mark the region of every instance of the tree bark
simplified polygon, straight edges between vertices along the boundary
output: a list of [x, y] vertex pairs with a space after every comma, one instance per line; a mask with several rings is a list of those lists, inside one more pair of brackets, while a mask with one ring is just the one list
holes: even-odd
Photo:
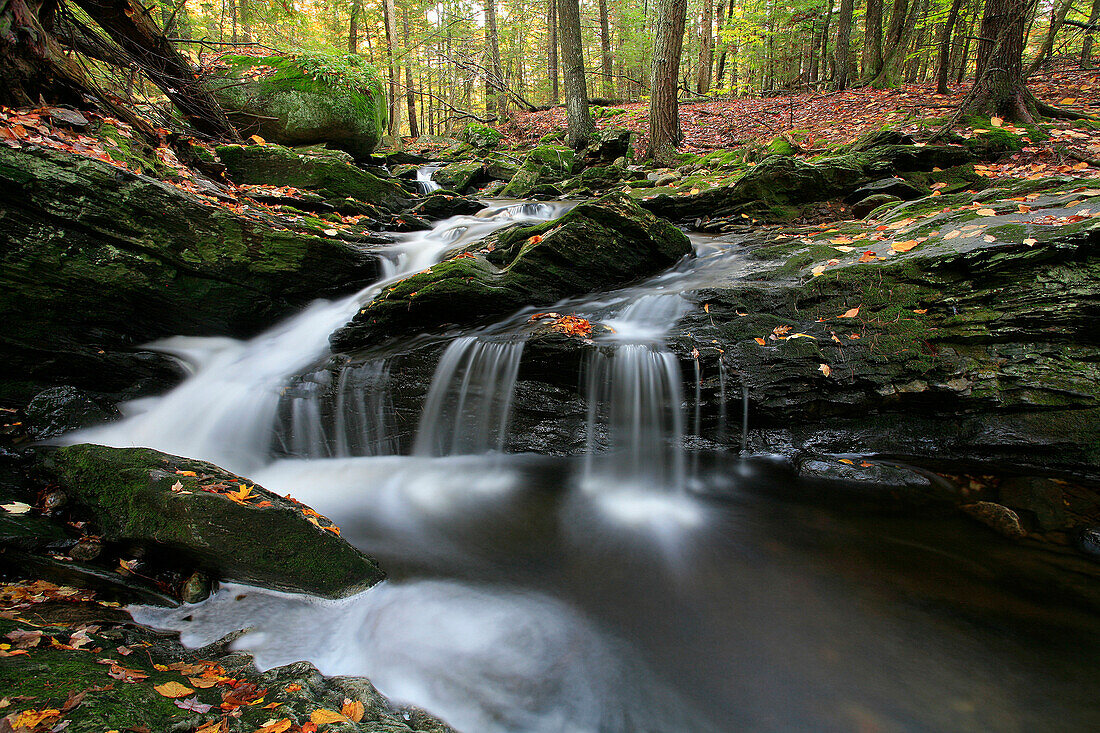
[[396, 137], [400, 135], [400, 105], [397, 92], [398, 82], [398, 72], [395, 55], [396, 37], [396, 22], [394, 0], [383, 0], [383, 16], [386, 41], [386, 52], [389, 90], [389, 121], [388, 130], [389, 134]]
[[851, 37], [853, 8], [854, 4], [853, 0], [841, 0], [837, 22], [837, 44], [834, 51], [836, 74], [835, 82], [838, 90], [844, 90], [850, 85], [850, 63], [851, 59], [850, 42]]
[[866, 8], [864, 42], [863, 73], [863, 78], [870, 79], [877, 75], [881, 69], [883, 60], [882, 41], [882, 26], [883, 0], [867, 0]]
[[590, 115], [584, 71], [580, 17], [578, 0], [558, 0], [559, 36], [561, 45], [567, 117], [567, 132], [568, 144], [575, 149], [583, 147], [595, 130], [595, 126]]
[[352, 0], [350, 8], [350, 13], [348, 43], [347, 49], [349, 54], [358, 54], [358, 22], [362, 9], [362, 4], [361, 0]]
[[701, 24], [699, 59], [697, 74], [697, 83], [696, 90], [701, 95], [708, 93], [711, 87], [713, 58], [713, 36], [714, 14], [713, 0], [703, 0], [703, 14]]
[[599, 0], [598, 4], [601, 33], [601, 64], [603, 76], [602, 83], [603, 95], [611, 99], [615, 95], [613, 73], [613, 65], [611, 51], [611, 35], [608, 16], [607, 0]]
[[979, 34], [975, 83], [969, 101], [964, 105], [963, 113], [999, 116], [1009, 121], [1033, 122], [1037, 112], [1037, 103], [1025, 86], [1022, 65], [1022, 55], [1024, 47], [1024, 30], [1028, 17], [1034, 9], [1036, 0], [987, 0]]
[[[1081, 64], [1083, 68], [1089, 69], [1093, 68], [1091, 59], [1093, 40], [1093, 34], [1092, 30], [1088, 30], [1085, 34], [1082, 43], [1081, 60]], [[1088, 22], [1088, 26], [1093, 26], [1100, 18], [1100, 0], [1093, 0], [1092, 6]]]
[[650, 89], [651, 93], [649, 112], [649, 136], [647, 156], [659, 164], [665, 165], [673, 163], [676, 145], [683, 139], [678, 112], [677, 79], [681, 56], [686, 15], [686, 0], [660, 0], [658, 11]]
[[1072, 0], [1061, 0], [1060, 6], [1052, 7], [1051, 22], [1043, 44], [1039, 52], [1026, 71], [1025, 76], [1029, 76], [1035, 73], [1052, 54], [1056, 36], [1063, 24], [1072, 5]]
[[957, 22], [958, 16], [962, 6], [963, 0], [952, 0], [949, 12], [939, 44], [938, 55], [937, 80], [937, 93], [946, 95], [951, 92], [948, 85], [949, 81], [952, 36], [954, 27]]
[[908, 0], [894, 0], [889, 26], [887, 32], [881, 67], [870, 82], [871, 86], [881, 89], [896, 87], [900, 80], [900, 70], [905, 58], [910, 33], [913, 29], [916, 4], [911, 7]]
[[547, 28], [548, 32], [547, 47], [547, 69], [549, 84], [549, 102], [554, 105], [558, 104], [559, 96], [558, 48], [557, 13], [557, 0], [547, 0]]
[[485, 46], [486, 50], [484, 66], [486, 70], [485, 87], [485, 102], [487, 116], [503, 116], [507, 107], [507, 96], [501, 93], [504, 88], [504, 78], [500, 59], [495, 0], [486, 0], [484, 9], [486, 18], [485, 31]]
[[244, 42], [251, 43], [254, 41], [251, 24], [251, 16], [249, 4], [249, 0], [237, 0], [238, 14], [240, 29], [240, 37]]

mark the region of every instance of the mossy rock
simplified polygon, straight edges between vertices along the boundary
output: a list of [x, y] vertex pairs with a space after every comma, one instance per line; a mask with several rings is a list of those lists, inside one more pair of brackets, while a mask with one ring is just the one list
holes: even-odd
[[469, 123], [463, 131], [462, 136], [462, 140], [467, 143], [478, 149], [487, 149], [496, 148], [504, 137], [503, 133], [485, 125], [477, 123]]
[[303, 53], [292, 56], [258, 57], [231, 55], [221, 57], [221, 62], [227, 66], [217, 73], [224, 84], [214, 84], [216, 97], [234, 124], [246, 135], [257, 134], [269, 141], [291, 146], [324, 143], [349, 153], [359, 160], [366, 160], [379, 145], [388, 120], [386, 95], [377, 71], [360, 56]]
[[229, 177], [238, 184], [256, 184], [274, 186], [287, 186], [316, 192], [330, 200], [349, 198], [372, 204], [383, 210], [392, 211], [401, 208], [408, 200], [408, 195], [400, 185], [393, 181], [380, 178], [354, 165], [351, 158], [347, 153], [322, 149], [296, 150], [277, 145], [266, 144], [262, 145], [226, 145], [217, 148], [217, 154], [226, 167]]
[[776, 137], [770, 141], [765, 150], [766, 155], [790, 156], [795, 155], [799, 152], [790, 141], [783, 137]]
[[965, 140], [963, 144], [979, 159], [992, 161], [1019, 151], [1023, 149], [1025, 142], [1023, 137], [998, 127], [989, 127], [984, 129], [977, 127], [974, 131], [974, 136]]
[[[42, 452], [38, 467], [77, 503], [91, 511], [100, 534], [106, 541], [145, 546], [152, 552], [191, 564], [216, 577], [286, 591], [338, 597], [362, 590], [385, 578], [383, 571], [368, 557], [339, 537], [332, 522], [304, 507], [211, 464], [140, 448], [114, 448], [84, 444]], [[229, 498], [233, 491], [247, 496], [236, 501]]]
[[506, 197], [522, 198], [527, 196], [533, 188], [541, 184], [555, 183], [564, 180], [573, 172], [577, 160], [575, 152], [570, 148], [563, 146], [541, 145], [530, 151], [522, 164], [500, 195]]
[[538, 226], [508, 229], [470, 247], [466, 252], [388, 287], [331, 338], [334, 349], [344, 352], [386, 340], [456, 325], [466, 327], [504, 316], [526, 305], [550, 304], [562, 298], [617, 287], [662, 271], [693, 250], [686, 236], [667, 222], [645, 212], [627, 196], [615, 194], [576, 207], [559, 219]]
[[495, 152], [486, 158], [484, 164], [485, 172], [491, 179], [504, 182], [510, 181], [523, 164], [523, 156], [502, 152]]
[[179, 372], [169, 361], [136, 346], [169, 335], [250, 336], [316, 298], [356, 290], [379, 277], [379, 257], [339, 240], [288, 231], [282, 221], [266, 221], [259, 215], [245, 217], [171, 185], [87, 157], [42, 149], [15, 149], [0, 147], [0, 210], [4, 211], [0, 239], [4, 263], [0, 271], [0, 303], [6, 316], [0, 329], [0, 381], [6, 398], [25, 402], [45, 387], [68, 384], [97, 396], [106, 393], [128, 396], [165, 387]]
[[462, 194], [469, 188], [485, 180], [484, 166], [480, 160], [469, 160], [451, 163], [436, 170], [433, 174], [432, 179], [445, 188]]

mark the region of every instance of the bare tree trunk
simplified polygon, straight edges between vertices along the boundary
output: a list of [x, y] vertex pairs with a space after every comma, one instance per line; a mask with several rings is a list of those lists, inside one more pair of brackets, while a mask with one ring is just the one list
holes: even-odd
[[354, 54], [358, 53], [358, 22], [362, 9], [362, 5], [361, 0], [352, 0], [350, 8], [350, 17], [347, 53]]
[[400, 128], [401, 106], [398, 100], [398, 73], [395, 50], [397, 33], [394, 0], [384, 0], [383, 5], [384, 24], [386, 39], [386, 50], [389, 90], [389, 123], [388, 130], [389, 134], [395, 137], [400, 136]]
[[660, 164], [671, 164], [674, 160], [676, 146], [683, 138], [678, 112], [677, 79], [681, 56], [686, 15], [686, 0], [659, 0], [651, 82], [651, 94], [649, 112], [649, 138], [647, 156]]
[[[735, 50], [737, 46], [736, 40], [722, 44], [722, 51], [719, 55], [716, 78], [716, 82], [719, 87], [722, 86], [727, 64], [727, 57], [731, 45]], [[720, 32], [718, 37], [721, 37], [721, 30], [728, 26], [732, 20], [734, 7], [734, 0], [726, 0], [726, 17], [724, 22], [722, 19], [722, 5], [719, 6], [718, 14]], [[736, 55], [736, 49], [733, 54]]]
[[697, 78], [697, 93], [705, 94], [710, 91], [712, 77], [713, 55], [713, 39], [714, 9], [713, 0], [703, 0], [703, 14], [701, 24], [699, 59]]
[[499, 49], [496, 8], [495, 0], [486, 0], [485, 5], [486, 24], [485, 29], [485, 41], [486, 55], [484, 64], [486, 71], [485, 87], [486, 111], [489, 116], [496, 114], [502, 117], [507, 107], [507, 96], [501, 92], [504, 88], [504, 81]]
[[613, 98], [615, 94], [613, 81], [613, 68], [611, 50], [611, 36], [608, 17], [607, 0], [599, 0], [598, 4], [601, 33], [601, 64], [603, 76], [602, 85], [603, 95], [609, 98]]
[[252, 33], [249, 0], [237, 0], [238, 14], [241, 40], [248, 43], [252, 43], [254, 39]]
[[547, 51], [547, 68], [549, 83], [549, 103], [557, 105], [559, 98], [558, 51], [557, 10], [557, 0], [547, 0], [547, 28], [548, 32]]
[[938, 54], [937, 83], [937, 94], [950, 94], [949, 79], [952, 33], [964, 0], [952, 0], [948, 16], [939, 45]]
[[1027, 69], [1024, 76], [1029, 76], [1035, 73], [1042, 66], [1052, 53], [1057, 33], [1061, 28], [1072, 5], [1072, 0], [1061, 0], [1060, 4], [1052, 7], [1051, 22], [1043, 44], [1039, 52]]
[[864, 42], [863, 67], [863, 78], [870, 79], [877, 75], [881, 69], [883, 60], [882, 41], [882, 26], [883, 0], [867, 0], [866, 9]]
[[823, 68], [822, 69], [822, 77], [829, 78], [829, 75], [825, 67], [830, 57], [828, 53], [828, 44], [831, 22], [833, 14], [834, 0], [828, 0], [828, 2], [821, 39], [821, 56]]
[[[1083, 68], [1089, 69], [1093, 68], [1091, 59], [1093, 40], [1093, 35], [1092, 30], [1088, 30], [1085, 34], [1082, 43], [1081, 60], [1081, 64]], [[1091, 27], [1100, 19], [1100, 0], [1093, 0], [1091, 11], [1087, 24]]]
[[837, 45], [834, 51], [836, 74], [835, 82], [838, 90], [846, 89], [851, 81], [850, 76], [851, 54], [850, 45], [854, 0], [841, 0], [837, 22]]
[[915, 6], [911, 8], [908, 0], [894, 0], [881, 67], [870, 82], [872, 86], [882, 89], [895, 87], [899, 83], [901, 66], [905, 58], [905, 50], [908, 44], [910, 32], [912, 29]]
[[[420, 134], [416, 112], [415, 95], [413, 85], [413, 74], [411, 66], [411, 57], [407, 57], [405, 65], [406, 97], [410, 135], [418, 138]], [[410, 45], [410, 31], [408, 11], [403, 9], [403, 42], [406, 52]]]
[[590, 113], [584, 71], [580, 17], [578, 0], [558, 0], [558, 14], [563, 66], [563, 76], [565, 91], [567, 118], [567, 133], [569, 145], [575, 149], [583, 148], [595, 129]]

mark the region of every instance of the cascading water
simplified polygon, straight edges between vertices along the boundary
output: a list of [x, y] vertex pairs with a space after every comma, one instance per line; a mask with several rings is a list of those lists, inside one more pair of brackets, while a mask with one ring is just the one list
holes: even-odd
[[418, 168], [416, 172], [416, 183], [418, 190], [421, 194], [429, 194], [442, 188], [433, 178], [434, 173], [443, 166], [440, 164], [430, 164]]
[[437, 369], [423, 410], [413, 454], [424, 456], [458, 455], [503, 450], [514, 388], [524, 345], [522, 341], [503, 343], [487, 342], [471, 335], [453, 340], [443, 355]]
[[[682, 377], [677, 359], [663, 344], [664, 334], [687, 309], [687, 302], [677, 294], [646, 294], [631, 303], [616, 316], [605, 321], [614, 331], [594, 353], [587, 367], [588, 433], [584, 485], [590, 489], [634, 487], [680, 490], [685, 486], [686, 475], [683, 447]], [[606, 448], [606, 455], [597, 455], [601, 441]]]
[[[261, 335], [246, 341], [223, 338], [172, 338], [152, 346], [174, 354], [192, 365], [194, 374], [167, 395], [124, 405], [125, 420], [65, 436], [66, 442], [90, 442], [121, 447], [138, 446], [155, 448], [166, 452], [207, 460], [244, 475], [270, 461], [282, 393], [289, 379], [316, 364], [329, 353], [328, 337], [386, 284], [435, 264], [446, 252], [510, 224], [541, 221], [563, 214], [568, 205], [518, 203], [491, 207], [474, 216], [456, 216], [441, 222], [433, 230], [402, 235], [397, 243], [385, 251], [385, 276], [381, 281], [353, 295], [334, 301], [319, 301]], [[299, 436], [289, 450], [313, 456], [340, 454], [336, 446], [320, 448], [320, 441], [347, 440], [347, 432], [322, 423], [320, 387], [301, 393], [297, 406], [291, 405], [289, 418]], [[349, 395], [344, 395], [344, 405], [349, 406]], [[366, 409], [355, 405], [353, 413]]]

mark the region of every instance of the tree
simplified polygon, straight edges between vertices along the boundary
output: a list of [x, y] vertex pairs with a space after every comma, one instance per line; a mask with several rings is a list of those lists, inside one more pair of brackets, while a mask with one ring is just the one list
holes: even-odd
[[507, 106], [507, 96], [502, 93], [504, 86], [503, 75], [500, 58], [495, 0], [485, 0], [485, 14], [486, 18], [485, 29], [485, 103], [487, 115], [494, 115], [503, 116]]
[[673, 163], [676, 146], [683, 138], [679, 117], [677, 80], [681, 57], [686, 16], [686, 0], [659, 0], [651, 78], [651, 96], [649, 110], [649, 137], [647, 156], [660, 165]]
[[697, 92], [702, 95], [710, 91], [713, 60], [713, 37], [714, 9], [713, 0], [703, 0], [703, 14], [701, 24], [698, 71], [697, 76]]
[[610, 98], [614, 96], [613, 71], [611, 51], [611, 36], [608, 18], [607, 0], [599, 0], [598, 6], [601, 31], [601, 47], [602, 87], [604, 96]]
[[863, 76], [869, 80], [878, 74], [882, 67], [883, 58], [882, 45], [882, 30], [883, 0], [867, 0], [866, 6], [863, 63], [864, 69]]
[[851, 52], [850, 45], [854, 0], [841, 0], [837, 22], [837, 44], [834, 51], [836, 75], [835, 80], [837, 89], [842, 90], [848, 88], [850, 81]]
[[557, 0], [547, 0], [547, 69], [549, 84], [549, 100], [551, 104], [557, 104], [559, 99], [558, 49], [557, 20]]
[[1087, 69], [1092, 67], [1091, 57], [1093, 41], [1093, 32], [1092, 28], [1100, 18], [1100, 0], [1093, 0], [1090, 15], [1088, 21], [1089, 30], [1088, 28], [1082, 42], [1081, 59], [1081, 63], [1082, 67]]
[[948, 85], [950, 68], [952, 35], [964, 0], [952, 0], [948, 17], [944, 25], [943, 32], [938, 45], [937, 94], [946, 94], [950, 92]]
[[1061, 0], [1060, 4], [1053, 4], [1050, 23], [1047, 34], [1039, 52], [1027, 69], [1025, 76], [1029, 76], [1033, 74], [1043, 65], [1052, 53], [1056, 36], [1065, 21], [1067, 15], [1072, 6], [1072, 0]]
[[567, 140], [569, 145], [575, 149], [583, 147], [596, 129], [589, 110], [587, 90], [584, 73], [580, 17], [578, 0], [558, 0], [557, 9], [559, 21], [559, 36], [563, 62], [563, 77], [566, 101], [567, 121]]

